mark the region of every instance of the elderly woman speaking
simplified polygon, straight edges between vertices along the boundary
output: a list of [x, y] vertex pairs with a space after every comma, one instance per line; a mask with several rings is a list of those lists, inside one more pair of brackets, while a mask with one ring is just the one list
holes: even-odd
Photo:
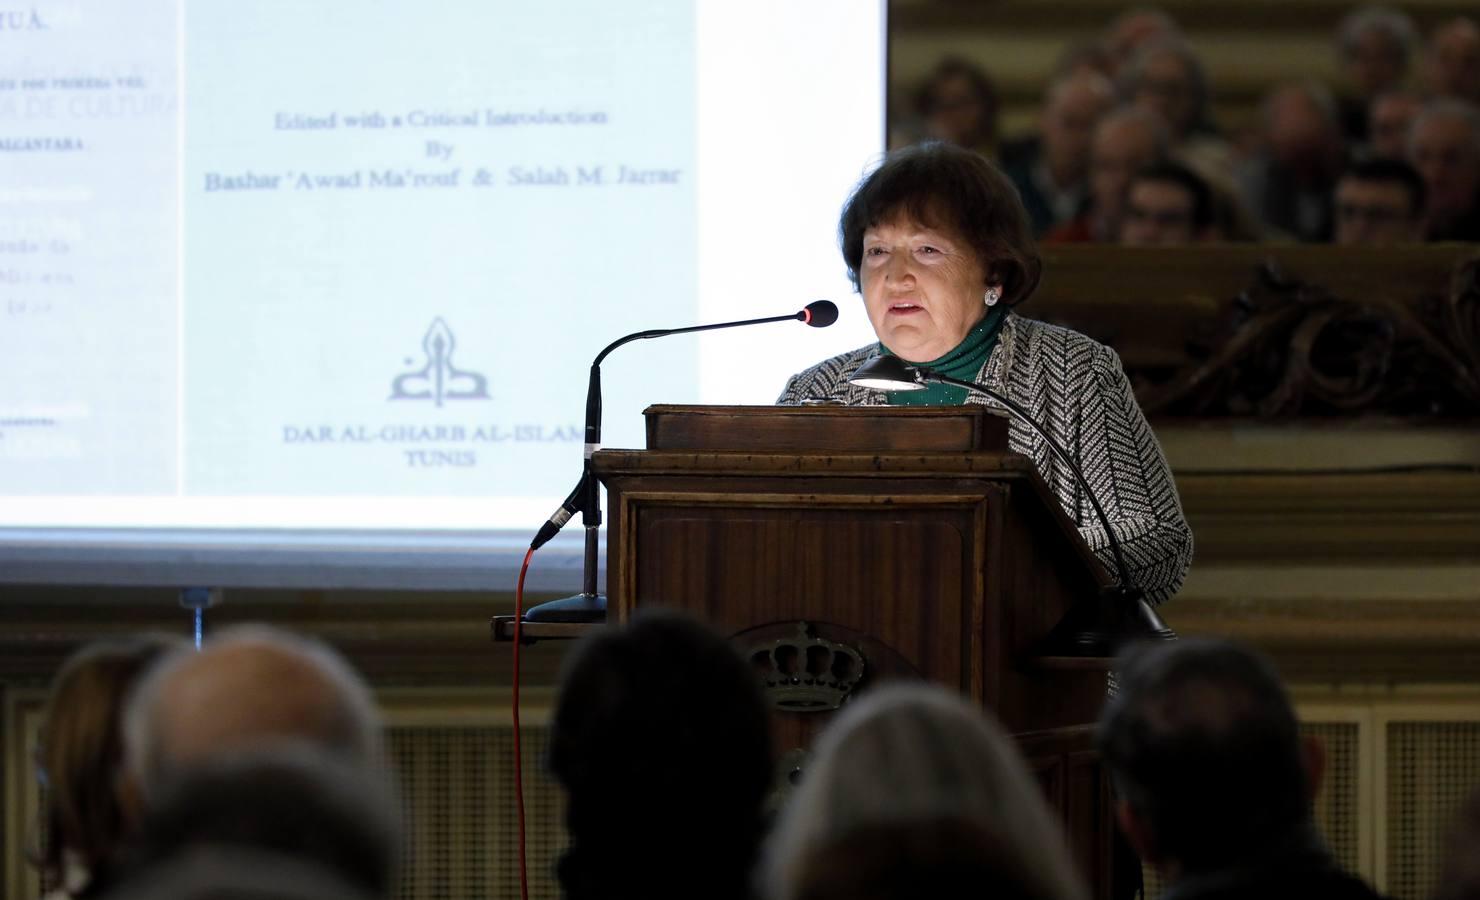
[[[865, 362], [883, 352], [961, 380], [982, 383], [1027, 409], [1076, 460], [1109, 518], [1135, 580], [1152, 604], [1174, 595], [1190, 563], [1193, 544], [1165, 458], [1133, 395], [1116, 354], [1077, 332], [1014, 315], [1011, 309], [1031, 296], [1042, 271], [1025, 211], [1013, 187], [993, 165], [974, 152], [943, 144], [929, 144], [898, 150], [860, 184], [845, 207], [840, 224], [842, 252], [879, 342], [826, 360], [790, 378], [778, 402], [783, 405], [831, 401], [852, 405], [993, 403], [989, 398], [952, 385], [934, 384], [921, 391], [886, 393], [849, 383], [849, 378]], [[1030, 457], [1093, 551], [1111, 565], [1110, 542], [1073, 474], [1055, 460], [1047, 443], [1030, 426], [1014, 417], [1009, 428], [1009, 449]]]

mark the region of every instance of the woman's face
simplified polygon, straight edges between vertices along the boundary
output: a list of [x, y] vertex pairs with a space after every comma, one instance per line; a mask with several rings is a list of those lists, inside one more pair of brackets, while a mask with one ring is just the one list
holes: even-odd
[[967, 242], [947, 232], [904, 219], [869, 227], [864, 233], [862, 259], [859, 272], [861, 293], [875, 334], [889, 350], [908, 362], [927, 362], [938, 358], [957, 346], [985, 312], [984, 296], [987, 286], [986, 271]]

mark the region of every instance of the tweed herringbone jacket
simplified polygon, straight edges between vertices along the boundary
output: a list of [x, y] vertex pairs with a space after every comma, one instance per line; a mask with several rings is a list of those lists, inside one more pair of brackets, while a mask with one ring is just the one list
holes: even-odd
[[[1111, 522], [1134, 578], [1153, 605], [1172, 597], [1182, 582], [1192, 558], [1192, 535], [1185, 520], [1167, 462], [1134, 397], [1117, 355], [1112, 350], [1074, 331], [1009, 314], [995, 348], [976, 379], [1028, 409], [1078, 463]], [[1009, 449], [1030, 457], [1090, 547], [1114, 576], [1116, 570], [1107, 537], [1072, 474], [1054, 458], [1045, 441], [1029, 426], [1013, 416], [1009, 426]], [[794, 406], [809, 400], [838, 401], [850, 405], [886, 405], [885, 393], [848, 384], [849, 375], [879, 351], [875, 344], [828, 359], [790, 378], [777, 403]], [[998, 406], [983, 395], [972, 393], [967, 402]]]

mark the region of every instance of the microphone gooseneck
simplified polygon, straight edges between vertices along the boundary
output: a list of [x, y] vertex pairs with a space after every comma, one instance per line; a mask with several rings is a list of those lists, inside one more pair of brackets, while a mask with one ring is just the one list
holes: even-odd
[[590, 367], [586, 403], [583, 474], [572, 492], [539, 530], [530, 546], [536, 550], [553, 538], [576, 513], [580, 513], [587, 532], [585, 586], [587, 594], [595, 595], [596, 528], [601, 524], [599, 481], [591, 470], [591, 458], [601, 445], [602, 399], [600, 367], [605, 358], [618, 348], [630, 342], [672, 335], [796, 320], [813, 327], [827, 327], [837, 320], [839, 308], [830, 300], [816, 300], [797, 313], [670, 329], [651, 329], [628, 334], [610, 343], [597, 354]]

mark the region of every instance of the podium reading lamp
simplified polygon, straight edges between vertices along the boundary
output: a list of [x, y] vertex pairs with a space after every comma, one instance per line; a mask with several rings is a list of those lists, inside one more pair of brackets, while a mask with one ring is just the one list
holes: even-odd
[[852, 384], [886, 392], [920, 390], [930, 383], [948, 384], [984, 395], [1001, 404], [1035, 430], [1045, 441], [1054, 455], [1069, 469], [1086, 495], [1107, 536], [1117, 569], [1118, 583], [1107, 587], [1095, 599], [1083, 598], [1075, 603], [1045, 639], [1039, 652], [1051, 656], [1110, 656], [1123, 641], [1138, 638], [1171, 639], [1175, 636], [1145, 599], [1144, 594], [1133, 582], [1119, 542], [1102, 507], [1078, 465], [1048, 432], [1020, 405], [980, 383], [958, 379], [887, 355], [873, 358], [860, 367], [849, 379]]

